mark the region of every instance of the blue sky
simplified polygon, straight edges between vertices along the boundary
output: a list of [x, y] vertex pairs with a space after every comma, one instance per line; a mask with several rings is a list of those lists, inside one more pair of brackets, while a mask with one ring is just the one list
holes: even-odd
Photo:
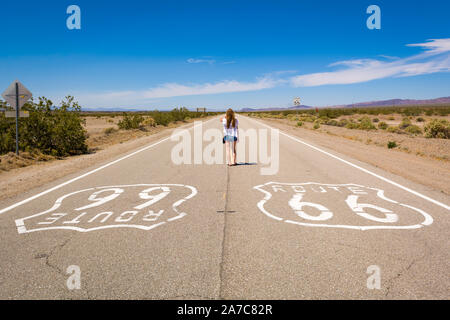
[[[442, 0], [412, 1], [323, 1], [263, 1], [244, 0], [174, 1], [83, 1], [45, 1], [22, 1], [20, 6], [11, 1], [2, 3], [0, 66], [0, 88], [6, 88], [14, 79], [19, 79], [37, 96], [47, 96], [57, 102], [67, 94], [74, 95], [83, 107], [122, 107], [163, 110], [179, 106], [193, 107], [202, 106], [212, 109], [251, 107], [286, 107], [292, 105], [292, 98], [299, 96], [306, 105], [325, 106], [394, 98], [423, 99], [450, 96], [450, 2]], [[377, 4], [381, 10], [381, 30], [369, 30], [366, 25], [368, 5]], [[81, 10], [81, 30], [67, 30], [67, 6], [77, 4]]]

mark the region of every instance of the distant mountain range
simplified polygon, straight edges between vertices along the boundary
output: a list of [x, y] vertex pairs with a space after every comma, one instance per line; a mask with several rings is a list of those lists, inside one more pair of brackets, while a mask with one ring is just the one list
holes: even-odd
[[378, 101], [364, 102], [357, 103], [353, 104], [343, 105], [337, 105], [331, 107], [335, 108], [362, 107], [392, 106], [411, 105], [420, 105], [443, 104], [450, 104], [450, 97], [440, 97], [442, 98], [430, 99], [421, 100], [407, 99], [394, 99]]
[[[352, 108], [359, 107], [357, 108], [372, 107], [394, 106], [411, 105], [422, 105], [445, 104], [450, 104], [450, 97], [440, 97], [442, 98], [428, 99], [423, 100], [405, 99], [394, 99], [377, 101], [363, 102], [356, 103], [354, 104], [336, 105], [324, 107], [318, 107], [321, 108]], [[287, 110], [308, 109], [315, 108], [315, 107], [304, 105], [296, 106], [284, 108], [242, 108], [239, 112], [247, 112], [268, 111]]]

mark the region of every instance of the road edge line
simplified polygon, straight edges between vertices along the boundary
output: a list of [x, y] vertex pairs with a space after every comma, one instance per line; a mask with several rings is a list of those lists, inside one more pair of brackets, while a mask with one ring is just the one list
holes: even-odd
[[[169, 136], [157, 142], [133, 152], [113, 161], [101, 166], [86, 173], [71, 179], [58, 185], [44, 191], [28, 198], [11, 205], [5, 208], [0, 210], [0, 215], [29, 202], [58, 189], [92, 174], [133, 156], [160, 144], [171, 139], [172, 135]], [[204, 122], [202, 120], [202, 125], [216, 119], [216, 117], [213, 118]], [[195, 126], [195, 120], [194, 125], [185, 130], [192, 130]], [[174, 129], [182, 129], [180, 128], [176, 128]]]
[[377, 174], [369, 170], [352, 163], [326, 151], [319, 148], [283, 132], [279, 129], [274, 128], [264, 123], [258, 121], [246, 116], [243, 116], [246, 118], [257, 123], [267, 127], [273, 129], [279, 130], [280, 134], [281, 134], [295, 141], [305, 145], [315, 150], [325, 154], [331, 157], [349, 165], [373, 176], [386, 182], [402, 189], [432, 203], [450, 211], [450, 206], [440, 202], [420, 193], [384, 177]]

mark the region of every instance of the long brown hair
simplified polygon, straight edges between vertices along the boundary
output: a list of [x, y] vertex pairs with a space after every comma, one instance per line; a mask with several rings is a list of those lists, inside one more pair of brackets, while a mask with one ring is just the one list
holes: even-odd
[[227, 128], [230, 128], [230, 123], [231, 123], [233, 128], [237, 127], [236, 126], [236, 120], [234, 111], [230, 108], [229, 108], [226, 113]]

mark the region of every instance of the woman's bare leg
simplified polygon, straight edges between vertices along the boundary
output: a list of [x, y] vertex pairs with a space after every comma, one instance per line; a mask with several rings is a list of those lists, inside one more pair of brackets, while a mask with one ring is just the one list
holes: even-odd
[[237, 143], [236, 140], [233, 144], [233, 164], [234, 164], [238, 163], [236, 161], [237, 156], [236, 147]]
[[228, 141], [225, 142], [226, 154], [226, 161], [228, 165], [231, 164], [230, 146], [230, 142]]

